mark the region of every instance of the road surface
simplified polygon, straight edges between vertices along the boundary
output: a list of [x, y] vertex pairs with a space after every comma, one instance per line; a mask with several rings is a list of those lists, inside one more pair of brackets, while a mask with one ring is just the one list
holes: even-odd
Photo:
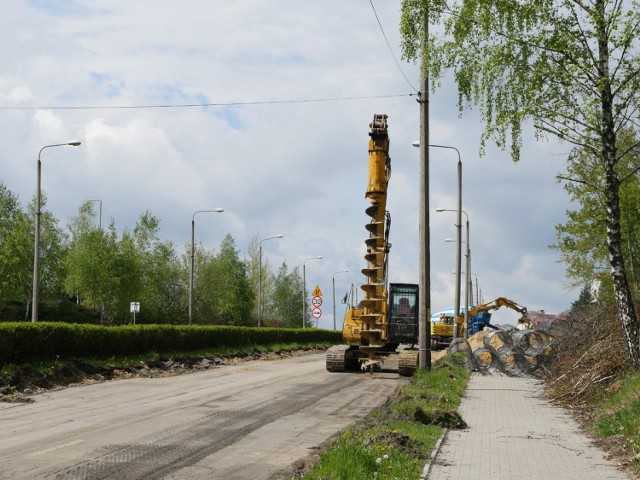
[[254, 361], [173, 377], [128, 379], [74, 387], [33, 395], [34, 403], [0, 403], [0, 476], [2, 480], [25, 479], [146, 479], [196, 479], [253, 480], [286, 478], [292, 467], [314, 453], [323, 442], [385, 402], [395, 389], [408, 381], [395, 373], [357, 374], [329, 374], [324, 368], [324, 354], [313, 354], [281, 360]]

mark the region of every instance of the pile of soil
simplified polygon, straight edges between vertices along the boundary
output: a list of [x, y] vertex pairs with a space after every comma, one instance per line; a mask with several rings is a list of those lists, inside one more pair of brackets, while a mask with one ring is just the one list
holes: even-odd
[[183, 355], [165, 356], [157, 356], [142, 362], [121, 366], [98, 366], [81, 359], [72, 359], [56, 363], [53, 367], [43, 370], [36, 370], [29, 364], [5, 366], [0, 374], [0, 402], [21, 402], [26, 403], [34, 401], [31, 395], [45, 391], [64, 388], [75, 385], [101, 382], [119, 379], [139, 377], [160, 377], [177, 375], [253, 360], [270, 360], [322, 351], [310, 348], [290, 351], [270, 352], [253, 351], [229, 355], [187, 356]]

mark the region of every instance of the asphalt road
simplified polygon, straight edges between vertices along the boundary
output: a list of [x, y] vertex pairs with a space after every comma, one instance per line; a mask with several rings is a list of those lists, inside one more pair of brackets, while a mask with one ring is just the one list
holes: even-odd
[[0, 479], [128, 479], [196, 479], [253, 480], [286, 478], [293, 466], [309, 458], [323, 442], [385, 402], [395, 389], [408, 381], [395, 373], [339, 374], [325, 372], [323, 353], [280, 360], [255, 361], [172, 377], [128, 379], [75, 387], [33, 395], [35, 402], [26, 404], [0, 403]]

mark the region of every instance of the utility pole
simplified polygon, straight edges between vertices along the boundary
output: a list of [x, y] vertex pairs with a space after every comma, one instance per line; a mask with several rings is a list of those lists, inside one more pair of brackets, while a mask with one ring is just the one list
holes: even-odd
[[[421, 65], [420, 94], [418, 99], [420, 107], [420, 176], [419, 239], [420, 246], [419, 257], [419, 355], [419, 368], [425, 370], [431, 370], [430, 331], [430, 239], [429, 216], [429, 85], [426, 65]], [[428, 48], [429, 17], [427, 9], [424, 13], [424, 30], [422, 42], [422, 53]]]
[[455, 309], [453, 329], [453, 337], [454, 339], [458, 338], [459, 333], [458, 324], [458, 320], [460, 313], [461, 299], [460, 301], [461, 291], [461, 232], [462, 195], [462, 164], [460, 158], [457, 167], [457, 210], [456, 233], [456, 277], [455, 300]]

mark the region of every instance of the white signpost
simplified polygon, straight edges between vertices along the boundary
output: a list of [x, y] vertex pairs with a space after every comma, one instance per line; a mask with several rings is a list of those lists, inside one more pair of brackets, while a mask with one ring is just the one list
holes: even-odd
[[133, 323], [135, 326], [136, 322], [136, 318], [135, 320], [136, 313], [139, 313], [140, 309], [140, 302], [131, 302], [130, 305], [130, 312], [134, 313], [133, 314]]

